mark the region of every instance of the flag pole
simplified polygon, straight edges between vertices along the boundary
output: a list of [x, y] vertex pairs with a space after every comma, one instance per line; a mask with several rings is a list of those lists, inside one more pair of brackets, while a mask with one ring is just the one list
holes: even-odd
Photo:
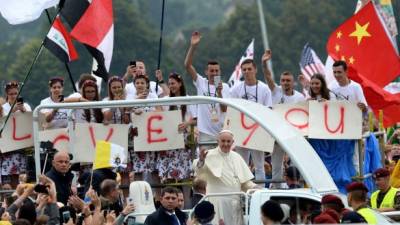
[[[34, 64], [36, 64], [37, 61], [43, 49], [45, 40], [44, 38], [38, 50], [36, 51], [35, 56], [30, 66], [28, 71], [23, 80], [20, 88], [16, 97], [17, 100], [32, 72]], [[0, 131], [0, 138], [2, 134], [10, 117], [15, 106], [17, 102], [15, 100], [11, 106], [10, 110]]]
[[[72, 74], [69, 67], [68, 63], [64, 62], [65, 67], [67, 71], [70, 81], [71, 81], [74, 92], [78, 92], [77, 87], [76, 89], [75, 83], [73, 79]], [[50, 25], [52, 25], [52, 21], [48, 9], [45, 9], [46, 14], [48, 19], [48, 23], [49, 21]], [[57, 14], [56, 15], [57, 17]]]
[[[28, 71], [23, 80], [20, 88], [16, 97], [17, 100], [19, 97], [28, 79], [31, 75], [32, 73], [33, 67], [36, 63], [43, 49], [45, 41], [46, 36], [42, 41], [40, 46], [38, 50], [36, 52], [33, 60], [30, 66]], [[17, 102], [15, 100], [11, 106], [9, 113], [7, 115], [3, 125], [0, 131], [0, 138], [5, 128], [13, 110]], [[53, 17], [51, 21], [52, 21], [51, 23], [52, 25], [55, 20], [57, 15], [54, 17]], [[58, 10], [61, 10], [61, 6], [60, 9]]]
[[[160, 68], [161, 61], [162, 45], [163, 30], [164, 24], [164, 20], [165, 4], [165, 0], [162, 0], [162, 11], [161, 16], [160, 33], [159, 46], [158, 53], [158, 57], [157, 70], [161, 69]], [[156, 88], [155, 86], [156, 93], [157, 95], [158, 90], [158, 86], [159, 82], [157, 78], [156, 81]]]

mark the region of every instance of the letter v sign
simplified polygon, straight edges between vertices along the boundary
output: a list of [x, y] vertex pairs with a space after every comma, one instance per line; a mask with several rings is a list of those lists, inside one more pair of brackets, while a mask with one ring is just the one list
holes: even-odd
[[[92, 143], [92, 144], [95, 149], [96, 145], [96, 140], [94, 130], [95, 129], [91, 126], [89, 126], [89, 130], [90, 136]], [[111, 138], [113, 134], [114, 130], [112, 127], [110, 128], [108, 128], [108, 133], [105, 139], [103, 140], [107, 142], [111, 139]]]

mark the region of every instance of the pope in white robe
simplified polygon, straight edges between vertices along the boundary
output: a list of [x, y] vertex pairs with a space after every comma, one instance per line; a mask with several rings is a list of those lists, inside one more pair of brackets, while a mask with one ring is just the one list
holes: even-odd
[[[225, 130], [219, 133], [218, 142], [218, 147], [207, 151], [201, 150], [199, 159], [194, 160], [193, 167], [197, 176], [207, 181], [206, 194], [223, 193], [246, 191], [257, 186], [250, 180], [254, 177], [246, 163], [239, 154], [231, 150], [234, 141], [232, 132]], [[234, 225], [243, 225], [243, 213], [240, 201], [241, 197], [237, 195], [232, 195], [224, 197], [210, 197], [209, 200], [214, 206], [216, 213], [212, 224], [218, 224], [219, 219], [223, 219], [225, 224]]]

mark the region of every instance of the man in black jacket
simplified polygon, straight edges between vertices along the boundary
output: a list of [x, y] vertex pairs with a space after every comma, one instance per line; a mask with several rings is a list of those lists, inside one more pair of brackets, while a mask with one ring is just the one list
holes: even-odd
[[178, 208], [177, 209], [178, 203], [178, 192], [179, 192], [176, 188], [172, 187], [167, 187], [162, 190], [161, 195], [161, 206], [153, 213], [148, 216], [145, 221], [145, 225], [186, 225], [187, 215]]
[[71, 165], [70, 162], [70, 157], [67, 151], [58, 151], [54, 156], [52, 163], [52, 168], [45, 175], [50, 178], [55, 183], [57, 195], [57, 201], [62, 203], [66, 205], [70, 196], [72, 195], [71, 187], [73, 178], [74, 177], [70, 170]]
[[199, 178], [195, 178], [193, 182], [193, 193], [191, 201], [191, 208], [194, 208], [199, 201], [205, 196], [206, 192], [206, 188], [207, 182], [204, 180]]

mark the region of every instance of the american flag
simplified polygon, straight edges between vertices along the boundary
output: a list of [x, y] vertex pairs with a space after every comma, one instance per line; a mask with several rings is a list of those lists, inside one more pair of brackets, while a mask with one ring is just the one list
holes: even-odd
[[301, 59], [299, 64], [303, 75], [305, 75], [306, 78], [310, 79], [310, 77], [314, 74], [319, 73], [323, 75], [324, 75], [324, 66], [321, 61], [320, 59], [315, 52], [309, 45], [308, 42], [304, 47], [301, 55]]

